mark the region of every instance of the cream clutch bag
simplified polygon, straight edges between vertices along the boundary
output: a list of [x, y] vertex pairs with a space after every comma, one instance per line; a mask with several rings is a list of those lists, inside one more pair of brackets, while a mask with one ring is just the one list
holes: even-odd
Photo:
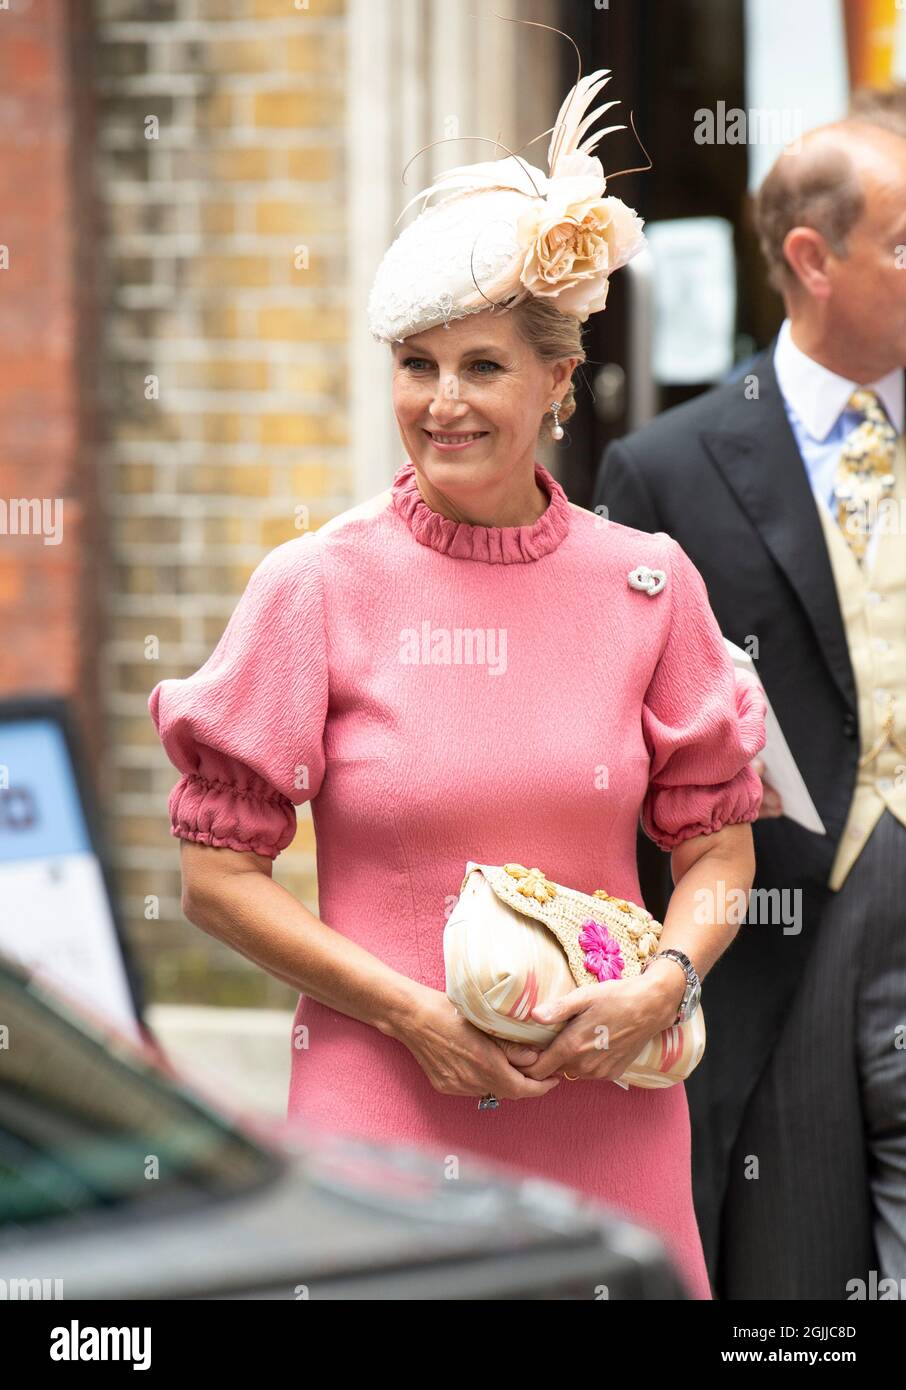
[[[555, 1001], [578, 986], [640, 975], [646, 961], [657, 953], [662, 926], [645, 909], [598, 890], [591, 896], [549, 881], [538, 869], [515, 864], [490, 866], [468, 861], [458, 900], [445, 926], [443, 940], [447, 997], [475, 1027], [497, 1038], [547, 1047], [563, 1025], [544, 1025], [529, 1017], [534, 1007]], [[689, 1020], [656, 1034], [616, 1084], [652, 1088], [669, 1086], [686, 1078], [700, 1061], [705, 1045], [704, 1017], [700, 1006]]]

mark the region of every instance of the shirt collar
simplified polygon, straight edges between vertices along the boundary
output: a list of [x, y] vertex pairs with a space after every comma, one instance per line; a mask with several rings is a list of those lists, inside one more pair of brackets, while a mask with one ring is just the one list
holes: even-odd
[[[792, 339], [790, 318], [785, 318], [779, 331], [774, 353], [774, 366], [781, 392], [814, 440], [823, 441], [834, 426], [852, 394], [860, 384], [848, 380], [827, 369], [796, 346]], [[897, 433], [903, 434], [906, 409], [903, 368], [895, 368], [881, 378], [866, 384], [864, 388], [877, 392]]]

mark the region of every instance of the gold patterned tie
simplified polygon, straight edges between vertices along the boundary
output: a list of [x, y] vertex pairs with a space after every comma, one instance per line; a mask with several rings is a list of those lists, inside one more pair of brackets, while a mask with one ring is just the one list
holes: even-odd
[[837, 465], [834, 496], [838, 523], [857, 561], [862, 563], [879, 502], [893, 492], [895, 481], [893, 472], [897, 435], [876, 392], [859, 387], [850, 397], [847, 408], [864, 416], [862, 421], [846, 440]]

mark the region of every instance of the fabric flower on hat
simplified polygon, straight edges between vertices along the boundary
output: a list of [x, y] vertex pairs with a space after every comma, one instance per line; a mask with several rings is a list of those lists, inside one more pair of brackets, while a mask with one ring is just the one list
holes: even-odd
[[533, 295], [556, 297], [556, 308], [585, 322], [590, 314], [605, 307], [611, 273], [627, 262], [642, 246], [642, 222], [621, 200], [611, 197], [576, 197], [575, 185], [587, 182], [579, 179], [552, 180], [548, 197], [536, 200], [517, 222], [517, 237], [527, 247], [520, 280]]

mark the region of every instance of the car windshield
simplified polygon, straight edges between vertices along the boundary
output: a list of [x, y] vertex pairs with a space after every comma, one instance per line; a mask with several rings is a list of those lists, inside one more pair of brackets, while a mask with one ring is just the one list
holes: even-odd
[[103, 1036], [43, 990], [0, 962], [0, 1226], [37, 1222], [133, 1202], [155, 1207], [224, 1196], [257, 1186], [280, 1170], [284, 1161], [174, 1083], [120, 1039]]

